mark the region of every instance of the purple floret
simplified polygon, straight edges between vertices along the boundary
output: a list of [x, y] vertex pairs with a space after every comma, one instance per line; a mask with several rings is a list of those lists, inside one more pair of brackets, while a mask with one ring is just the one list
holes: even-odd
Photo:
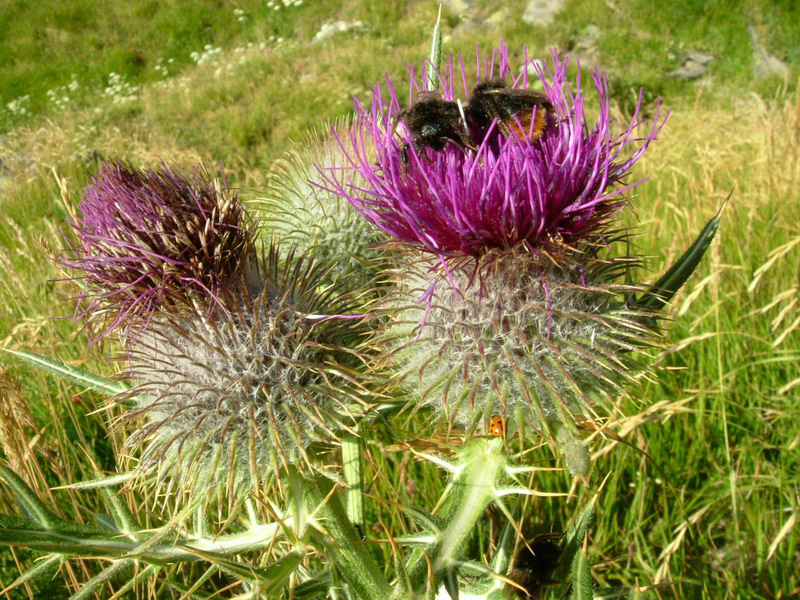
[[[598, 70], [591, 73], [600, 114], [594, 126], [589, 125], [579, 71], [574, 87], [567, 82], [567, 61], [553, 51], [549, 68], [527, 58], [521, 74], [514, 74], [509, 64], [509, 48], [504, 45], [487, 59], [477, 54], [478, 78], [469, 85], [462, 57], [452, 58], [440, 78], [443, 99], [469, 101], [469, 91], [475, 83], [502, 76], [514, 88], [529, 89], [528, 69], [534, 70], [555, 110], [542, 136], [534, 142], [511, 135], [506, 139], [496, 131], [480, 142], [477, 153], [448, 142], [442, 151], [415, 147], [409, 132], [396, 125], [402, 107], [391, 79], [386, 75], [386, 88], [375, 87], [370, 108], [355, 99], [356, 121], [350, 142], [341, 144], [350, 159], [349, 167], [324, 173], [331, 190], [347, 198], [363, 216], [394, 238], [444, 256], [479, 256], [493, 248], [510, 249], [522, 243], [532, 249], [546, 248], [552, 240], [569, 244], [593, 239], [626, 204], [626, 191], [645, 180], [626, 185], [625, 177], [663, 127], [660, 102], [656, 105], [654, 120], [645, 137], [637, 137], [636, 129], [643, 123], [641, 95], [631, 122], [619, 133], [612, 132], [607, 76]], [[424, 71], [408, 67], [410, 77], [409, 102], [428, 87]]]
[[76, 318], [84, 318], [98, 340], [118, 328], [123, 335], [142, 328], [159, 306], [191, 303], [198, 297], [213, 298], [222, 282], [240, 268], [252, 246], [252, 236], [236, 192], [224, 188], [224, 173], [220, 170], [215, 183], [213, 174], [201, 166], [188, 173], [165, 163], [153, 169], [139, 170], [121, 160], [104, 163], [83, 194], [77, 215], [71, 220], [72, 238], [67, 238], [67, 256], [61, 259], [60, 264], [81, 274], [76, 278], [84, 286], [76, 310]]

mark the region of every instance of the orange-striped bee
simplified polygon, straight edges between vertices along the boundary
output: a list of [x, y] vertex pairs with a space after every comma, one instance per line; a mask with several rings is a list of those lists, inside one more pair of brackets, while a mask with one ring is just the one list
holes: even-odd
[[489, 431], [493, 436], [497, 437], [501, 437], [505, 436], [506, 430], [505, 425], [505, 421], [502, 416], [497, 415], [492, 417], [490, 423], [489, 427]]
[[497, 118], [499, 131], [507, 138], [514, 132], [520, 139], [534, 142], [544, 134], [547, 123], [546, 115], [553, 112], [553, 106], [545, 94], [530, 90], [509, 88], [503, 78], [496, 78], [479, 84], [474, 88], [466, 112], [466, 117], [472, 139], [475, 144], [481, 144], [493, 121]]

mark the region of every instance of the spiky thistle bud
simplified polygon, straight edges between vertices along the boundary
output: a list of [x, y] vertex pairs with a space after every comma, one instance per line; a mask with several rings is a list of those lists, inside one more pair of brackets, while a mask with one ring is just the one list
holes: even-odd
[[190, 305], [195, 298], [213, 298], [222, 282], [236, 274], [246, 263], [253, 247], [253, 230], [235, 191], [227, 188], [224, 172], [197, 165], [191, 172], [164, 163], [152, 169], [138, 169], [122, 160], [104, 163], [82, 196], [77, 213], [70, 222], [72, 236], [67, 238], [67, 255], [59, 260], [63, 266], [80, 274], [76, 277], [83, 285], [75, 315], [85, 321], [98, 340], [116, 329], [124, 336], [140, 329], [160, 306]]
[[[409, 248], [405, 264], [398, 269], [398, 291], [387, 300], [396, 313], [389, 335], [391, 361], [416, 387], [419, 397], [452, 422], [477, 422], [478, 417], [499, 414], [511, 417], [510, 425], [548, 429], [548, 423], [575, 432], [575, 417], [596, 411], [597, 399], [616, 392], [633, 379], [633, 349], [648, 344], [649, 332], [623, 299], [632, 287], [622, 283], [637, 263], [634, 257], [602, 258], [611, 245], [626, 235], [612, 230], [616, 216], [627, 205], [625, 177], [664, 124], [657, 105], [655, 121], [642, 139], [635, 133], [641, 123], [638, 107], [631, 123], [614, 134], [606, 76], [597, 70], [592, 76], [600, 112], [595, 123], [590, 124], [580, 78], [571, 86], [567, 81], [567, 65], [554, 52], [550, 69], [526, 58], [520, 76], [511, 72], [507, 45], [485, 57], [479, 55], [477, 81], [487, 84], [470, 91], [462, 57], [453, 58], [441, 75], [440, 94], [427, 92], [427, 81], [411, 69], [411, 109], [404, 110], [387, 75], [387, 98], [379, 87], [373, 93], [371, 109], [356, 101], [357, 124], [348, 142], [352, 147], [349, 170], [327, 171], [328, 188], [349, 199], [364, 217]], [[529, 71], [538, 75], [544, 94], [529, 93]], [[456, 120], [456, 87], [463, 87], [463, 119]]]
[[128, 357], [133, 388], [123, 396], [137, 405], [123, 417], [138, 427], [128, 439], [128, 446], [140, 448], [138, 470], [144, 478], [194, 494], [204, 494], [218, 485], [225, 486], [228, 496], [246, 494], [282, 466], [312, 463], [306, 451], [314, 441], [334, 443], [340, 431], [351, 429], [370, 396], [366, 393], [361, 352], [365, 343], [365, 325], [358, 298], [329, 283], [329, 269], [304, 257], [289, 255], [283, 259], [274, 244], [254, 270], [236, 284], [229, 282], [219, 294], [220, 308], [210, 313], [161, 311], [129, 347]]
[[361, 217], [347, 200], [325, 188], [325, 171], [341, 169], [349, 165], [349, 160], [340, 140], [347, 140], [352, 126], [346, 122], [335, 122], [331, 131], [311, 132], [303, 144], [296, 146], [275, 162], [270, 173], [265, 197], [253, 203], [264, 211], [263, 235], [280, 237], [283, 247], [295, 246], [299, 252], [309, 252], [333, 265], [333, 277], [355, 277], [357, 285], [373, 278], [379, 267], [384, 253], [374, 246], [383, 240], [383, 236]]

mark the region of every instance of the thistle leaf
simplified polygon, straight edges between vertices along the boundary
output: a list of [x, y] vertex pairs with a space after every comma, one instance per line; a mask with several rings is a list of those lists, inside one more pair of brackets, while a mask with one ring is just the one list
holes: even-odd
[[161, 569], [161, 567], [150, 564], [141, 569], [136, 571], [135, 575], [124, 584], [115, 590], [114, 599], [119, 598], [125, 598], [127, 593], [140, 583], [145, 580], [152, 577], [156, 577]]
[[41, 524], [31, 519], [0, 514], [0, 544], [23, 546], [33, 550], [71, 555], [92, 555], [116, 558], [123, 554], [127, 544], [120, 541], [117, 532], [110, 532], [90, 525], [69, 523], [60, 521]]
[[515, 534], [516, 534], [512, 520], [507, 519], [497, 547], [492, 565], [492, 571], [503, 574], [507, 572], [510, 564], [514, 548]]
[[51, 579], [52, 577], [66, 560], [64, 556], [60, 554], [55, 554], [35, 563], [33, 567], [24, 572], [11, 584], [0, 592], [4, 594], [24, 584], [32, 583]]
[[[0, 480], [4, 481], [10, 488], [15, 497], [29, 517], [35, 521], [36, 525], [46, 530], [54, 528], [64, 523], [64, 521], [49, 510], [30, 487], [18, 476], [8, 468], [2, 467], [0, 470]], [[5, 516], [0, 516], [0, 519], [5, 519]], [[0, 538], [4, 532], [0, 531]]]
[[650, 290], [644, 293], [636, 302], [637, 307], [647, 310], [657, 310], [664, 307], [684, 284], [695, 270], [711, 243], [718, 230], [723, 210], [731, 196], [732, 191], [723, 203], [716, 215], [709, 220], [694, 242], [661, 278], [651, 286]]
[[22, 360], [68, 381], [109, 396], [125, 392], [128, 388], [125, 384], [111, 381], [79, 368], [35, 353], [5, 349]]
[[365, 521], [363, 503], [363, 468], [362, 463], [363, 445], [360, 437], [348, 433], [341, 441], [343, 474], [348, 487], [345, 491], [346, 514], [362, 537], [364, 536]]
[[449, 568], [446, 572], [444, 583], [445, 588], [452, 600], [459, 600], [460, 596], [459, 591], [457, 573], [457, 569], [453, 568]]
[[76, 490], [99, 489], [106, 488], [126, 483], [128, 481], [134, 477], [134, 473], [130, 472], [104, 477], [102, 477], [97, 479], [73, 483], [66, 485], [53, 488], [54, 489], [71, 489]]
[[575, 556], [572, 567], [572, 579], [573, 591], [569, 600], [593, 600], [591, 568], [587, 559], [583, 552], [579, 551]]
[[439, 86], [439, 81], [438, 72], [441, 66], [442, 38], [440, 23], [441, 19], [441, 3], [440, 5], [436, 24], [433, 31], [431, 49], [429, 59], [428, 70], [427, 74], [429, 87], [432, 90], [436, 90]]
[[209, 600], [207, 596], [202, 596], [196, 593], [204, 584], [220, 570], [216, 565], [212, 565], [188, 588], [180, 586], [173, 581], [169, 582], [170, 586], [180, 591], [183, 599]]
[[109, 581], [126, 569], [132, 567], [136, 561], [130, 559], [116, 561], [110, 566], [91, 579], [76, 593], [69, 598], [69, 600], [87, 600], [93, 597], [97, 593], [99, 596], [99, 590]]
[[561, 580], [565, 580], [577, 554], [579, 553], [589, 525], [593, 516], [595, 504], [591, 502], [584, 508], [566, 532], [562, 544], [562, 550], [559, 570], [556, 579]]
[[300, 600], [304, 598], [318, 598], [320, 593], [328, 591], [332, 588], [333, 582], [330, 571], [324, 571], [317, 574], [312, 578], [299, 584], [293, 589], [293, 598]]
[[134, 516], [122, 500], [113, 492], [106, 488], [103, 491], [105, 501], [113, 517], [117, 530], [126, 534], [138, 531], [142, 529]]
[[220, 569], [238, 578], [258, 584], [260, 592], [268, 598], [277, 597], [291, 574], [295, 572], [303, 557], [302, 553], [292, 552], [267, 567], [259, 567], [241, 562], [234, 562], [216, 554], [193, 551], [198, 556], [205, 559]]

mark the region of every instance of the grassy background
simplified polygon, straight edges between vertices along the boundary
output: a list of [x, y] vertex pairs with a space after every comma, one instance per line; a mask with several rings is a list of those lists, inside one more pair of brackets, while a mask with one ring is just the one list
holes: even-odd
[[[663, 598], [787, 598], [800, 596], [797, 514], [800, 509], [800, 384], [800, 337], [798, 299], [800, 292], [800, 87], [800, 10], [796, 2], [675, 0], [667, 11], [646, 0], [572, 0], [553, 25], [533, 28], [519, 21], [525, 2], [508, 2], [496, 26], [478, 25], [501, 8], [495, 3], [476, 1], [467, 20], [445, 12], [445, 50], [470, 52], [476, 42], [489, 47], [501, 36], [515, 49], [527, 44], [535, 56], [554, 46], [568, 52], [592, 24], [599, 27], [597, 62], [610, 74], [620, 117], [640, 85], [660, 96], [673, 112], [661, 138], [637, 166], [635, 175], [652, 177], [633, 198], [639, 245], [657, 271], [676, 258], [733, 188], [720, 234], [701, 268], [675, 302], [668, 349], [656, 357], [662, 374], [637, 401], [620, 398], [623, 413], [637, 415], [619, 423], [619, 430], [654, 461], [626, 446], [598, 441], [590, 487], [577, 485], [569, 502], [540, 501], [533, 509], [541, 530], [558, 529], [609, 474], [600, 496], [590, 549], [596, 579], [611, 585], [655, 585], [653, 595]], [[402, 77], [402, 59], [417, 60], [427, 53], [434, 4], [425, 2], [310, 1], [273, 11], [266, 2], [59, 1], [19, 2], [0, 3], [0, 207], [0, 347], [38, 352], [108, 374], [109, 366], [100, 353], [86, 359], [85, 340], [70, 321], [51, 319], [71, 312], [45, 254], [57, 252], [67, 196], [74, 202], [101, 158], [120, 155], [142, 165], [164, 157], [187, 164], [200, 159], [221, 160], [246, 198], [259, 194], [271, 163], [310, 127], [350, 112], [352, 94], [362, 94], [386, 72]], [[109, 434], [107, 414], [90, 415], [103, 400], [22, 365], [0, 352], [0, 363], [18, 382], [33, 423], [26, 423], [23, 408], [3, 409], [0, 426], [6, 459], [70, 518], [87, 519], [101, 506], [91, 494], [47, 490], [51, 486], [92, 476], [95, 467], [112, 469], [121, 434]], [[430, 505], [443, 484], [441, 474], [420, 465], [404, 465], [376, 450], [369, 474], [420, 506]], [[748, 25], [754, 28], [767, 50], [789, 63], [790, 80], [755, 80]], [[707, 76], [698, 82], [677, 81], [667, 76], [694, 49], [716, 56]], [[325, 22], [363, 20], [367, 29], [312, 46], [308, 42]], [[0, 577], [7, 586], [27, 554], [1, 549]], [[67, 597], [60, 578], [47, 590], [16, 590], [11, 597]], [[67, 581], [84, 581], [95, 567], [89, 560], [65, 571]], [[548, 490], [569, 488], [567, 475], [542, 476], [537, 485]], [[7, 109], [7, 104], [27, 94], [27, 115]], [[107, 90], [111, 72], [120, 74], [129, 87]], [[498, 521], [487, 514], [487, 540]], [[28, 439], [31, 450], [7, 440]]]

